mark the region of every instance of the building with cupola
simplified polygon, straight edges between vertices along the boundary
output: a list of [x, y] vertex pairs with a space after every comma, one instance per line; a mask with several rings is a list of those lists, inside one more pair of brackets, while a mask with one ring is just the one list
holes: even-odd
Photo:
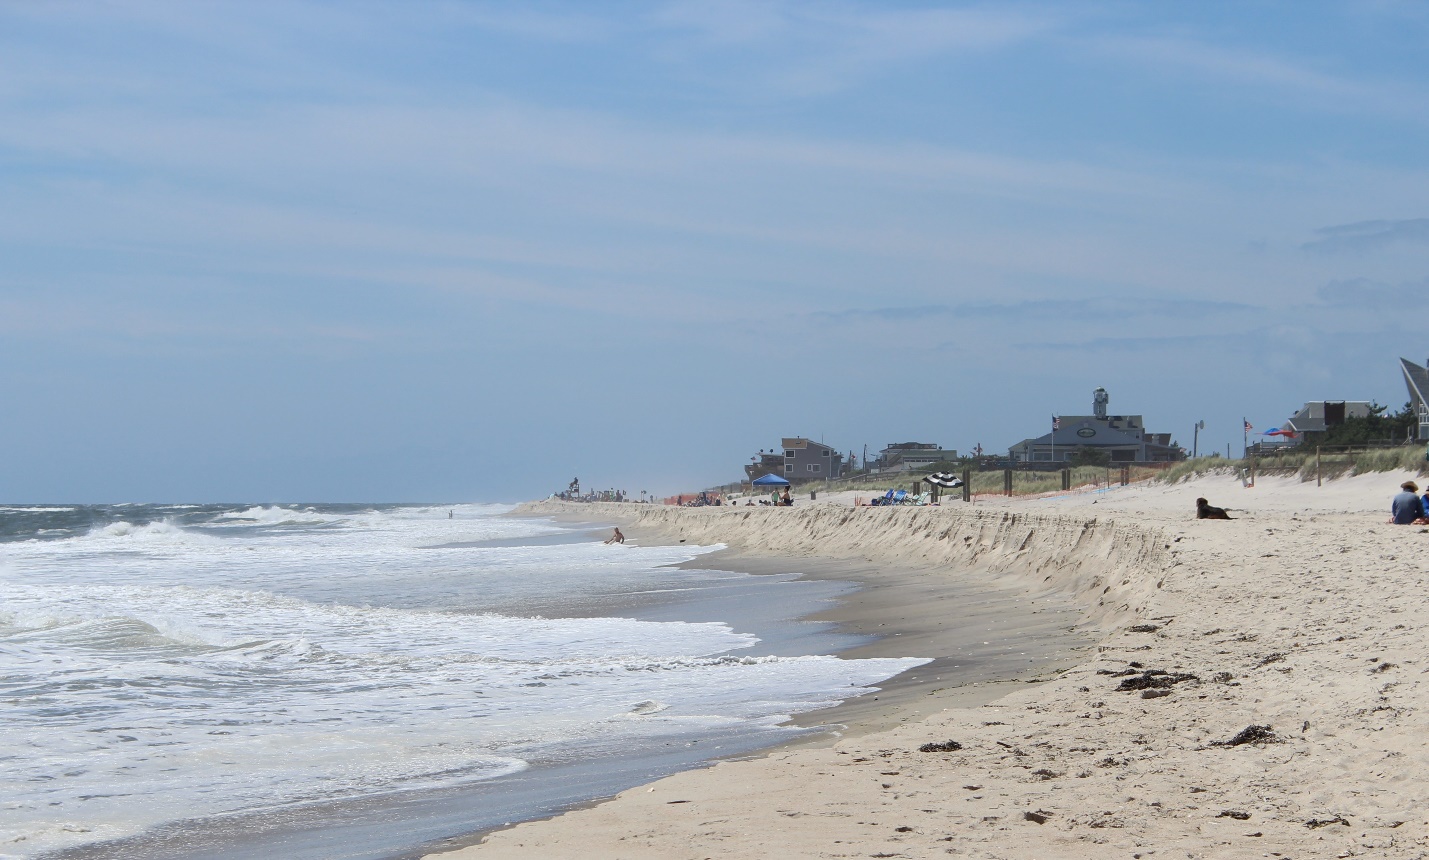
[[1056, 427], [1042, 436], [1025, 439], [1009, 448], [1009, 458], [1018, 463], [1055, 463], [1071, 460], [1079, 448], [1087, 448], [1106, 453], [1112, 463], [1136, 463], [1180, 461], [1186, 459], [1186, 452], [1174, 443], [1170, 433], [1150, 433], [1145, 430], [1143, 415], [1109, 415], [1109, 396], [1104, 388], [1097, 388], [1093, 394], [1092, 415], [1065, 415], [1056, 417]]

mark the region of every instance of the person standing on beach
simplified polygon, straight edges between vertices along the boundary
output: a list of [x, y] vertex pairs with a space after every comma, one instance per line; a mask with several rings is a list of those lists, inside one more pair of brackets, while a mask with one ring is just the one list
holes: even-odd
[[1392, 523], [1401, 525], [1412, 524], [1417, 520], [1426, 517], [1423, 502], [1417, 494], [1418, 490], [1417, 484], [1412, 481], [1406, 481], [1401, 486], [1401, 492], [1392, 499]]

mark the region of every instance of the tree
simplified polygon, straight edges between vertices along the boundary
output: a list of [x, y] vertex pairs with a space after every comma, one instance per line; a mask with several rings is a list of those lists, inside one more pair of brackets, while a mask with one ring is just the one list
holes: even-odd
[[1104, 466], [1110, 463], [1110, 453], [1103, 449], [1084, 445], [1078, 447], [1072, 454], [1067, 463], [1074, 467], [1083, 466]]

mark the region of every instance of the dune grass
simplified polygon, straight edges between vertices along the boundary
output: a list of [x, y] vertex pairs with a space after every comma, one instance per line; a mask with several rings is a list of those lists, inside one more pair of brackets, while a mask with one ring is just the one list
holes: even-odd
[[[896, 473], [880, 475], [856, 475], [809, 488], [821, 493], [829, 493], [845, 491], [866, 492], [871, 497], [882, 494], [890, 489], [911, 490], [914, 483], [926, 477], [926, 473]], [[1059, 471], [1029, 471], [1013, 470], [1013, 495], [1037, 495], [1061, 492], [1061, 476]], [[1119, 483], [1122, 467], [1084, 466], [1071, 469], [1071, 484], [1074, 489], [1083, 490]], [[971, 475], [971, 492], [975, 495], [1000, 495], [1004, 493], [1004, 472], [1000, 469], [975, 471]], [[1160, 473], [1164, 468], [1151, 466], [1132, 466], [1130, 480], [1134, 482], [1144, 480]], [[943, 496], [961, 496], [961, 489], [943, 490]]]
[[1183, 461], [1173, 465], [1159, 476], [1159, 480], [1170, 483], [1176, 483], [1205, 475], [1231, 472], [1238, 473], [1239, 469], [1248, 466], [1248, 461], [1240, 460], [1230, 460], [1220, 457], [1200, 457]]
[[[1161, 480], [1174, 483], [1208, 474], [1225, 473], [1236, 474], [1253, 468], [1258, 475], [1296, 475], [1303, 481], [1315, 480], [1317, 476], [1316, 451], [1312, 448], [1297, 447], [1252, 459], [1230, 460], [1222, 458], [1199, 458], [1182, 462], [1168, 470], [1161, 476]], [[1425, 448], [1417, 443], [1406, 446], [1347, 452], [1323, 452], [1319, 458], [1318, 475], [1323, 480], [1355, 475], [1403, 470], [1429, 476], [1429, 462], [1425, 458]]]
[[[1130, 467], [1129, 480], [1133, 483], [1149, 480], [1175, 483], [1211, 474], [1238, 475], [1253, 468], [1258, 475], [1297, 475], [1303, 481], [1316, 480], [1316, 459], [1314, 448], [1303, 449], [1295, 447], [1250, 460], [1219, 457], [1202, 457], [1164, 466], [1138, 465]], [[1403, 470], [1429, 475], [1424, 446], [1416, 445], [1351, 452], [1321, 453], [1319, 475], [1324, 481], [1350, 475]], [[845, 491], [866, 492], [870, 498], [892, 489], [911, 490], [914, 483], [926, 477], [926, 473], [896, 473], [879, 475], [856, 475], [825, 483], [799, 485], [797, 492], [831, 493]], [[1061, 473], [1013, 470], [1013, 496], [1061, 493]], [[1077, 492], [1120, 483], [1121, 467], [1086, 466], [1072, 468], [1071, 485]], [[974, 495], [1001, 495], [1004, 491], [1004, 471], [997, 469], [972, 473], [971, 490]], [[945, 496], [961, 496], [961, 489], [943, 491]]]

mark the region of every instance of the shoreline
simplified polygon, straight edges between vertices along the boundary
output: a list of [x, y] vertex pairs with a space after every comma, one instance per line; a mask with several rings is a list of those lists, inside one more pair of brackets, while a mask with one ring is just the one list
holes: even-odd
[[[800, 620], [835, 624], [840, 631], [868, 638], [868, 643], [839, 651], [840, 658], [930, 656], [930, 662], [886, 679], [870, 691], [829, 707], [793, 715], [786, 725], [830, 730], [768, 747], [769, 751], [789, 746], [830, 744], [842, 737], [872, 733], [927, 716], [948, 707], [970, 707], [993, 700], [1018, 687], [1043, 681], [1087, 658], [1100, 636], [1087, 634], [1087, 613], [1060, 595], [1043, 593], [1026, 596], [1024, 585], [973, 566], [957, 571], [965, 579], [951, 582], [934, 564], [908, 559], [889, 564], [855, 556], [816, 555], [727, 546], [673, 566], [686, 569], [724, 570], [755, 575], [796, 575], [802, 579], [845, 582], [855, 589], [835, 599], [830, 607]], [[520, 505], [508, 515], [543, 517], [588, 531], [616, 524], [639, 531], [639, 545], [668, 546], [686, 542], [679, 524], [642, 522], [640, 514], [653, 508], [638, 504], [532, 503]], [[991, 641], [1016, 639], [1017, 654], [999, 653]], [[721, 508], [685, 509], [658, 507], [652, 509], [742, 513], [745, 509]], [[752, 509], [759, 516], [783, 516], [784, 510]], [[933, 608], [950, 600], [958, 607], [943, 614]], [[995, 627], [975, 629], [960, 622], [989, 623]], [[975, 601], [975, 610], [958, 600]]]
[[[1064, 668], [1086, 659], [1096, 640], [1081, 633], [1077, 608], [1055, 598], [1044, 598], [1035, 610], [1022, 605], [1018, 592], [982, 581], [951, 583], [936, 577], [934, 568], [897, 567], [891, 569], [855, 560], [756, 554], [724, 548], [676, 567], [726, 570], [757, 575], [796, 573], [800, 579], [837, 581], [853, 584], [854, 590], [835, 599], [830, 606], [801, 620], [834, 624], [838, 630], [870, 640], [837, 653], [842, 658], [930, 656], [931, 661], [884, 680], [868, 692], [829, 707], [793, 715], [787, 725], [811, 728], [824, 727], [829, 730], [774, 746], [828, 745], [842, 738], [881, 732], [901, 723], [921, 719], [947, 707], [968, 707], [998, 698], [1011, 689], [1045, 680]], [[998, 639], [1014, 638], [1019, 644], [1014, 656], [987, 645], [988, 624], [996, 625]]]
[[[672, 567], [739, 572], [754, 575], [794, 575], [801, 579], [849, 582], [853, 590], [834, 599], [830, 608], [799, 618], [804, 621], [835, 624], [837, 630], [866, 638], [868, 642], [837, 652], [843, 658], [927, 656], [931, 661], [884, 680], [863, 694], [828, 707], [793, 715], [784, 725], [820, 730], [747, 752], [714, 757], [679, 773], [701, 772], [724, 763], [765, 759], [783, 750], [830, 747], [844, 739], [871, 735], [923, 720], [948, 708], [973, 708], [1056, 677], [1058, 673], [1087, 660], [1101, 635], [1089, 621], [1093, 615], [1049, 588], [1031, 589], [1005, 572], [1006, 561], [985, 562], [959, 570], [963, 581], [950, 581], [936, 565], [909, 555], [887, 563], [848, 554], [826, 555], [726, 546]], [[654, 524], [639, 515], [661, 511], [747, 512], [728, 508], [684, 509], [631, 504], [535, 503], [522, 504], [507, 515], [547, 518], [589, 533], [618, 524], [627, 531], [627, 540], [640, 546], [672, 546], [690, 541], [678, 515], [658, 514]], [[446, 841], [451, 845], [424, 857], [465, 857], [493, 835], [517, 827], [558, 820], [565, 815], [612, 801], [603, 796], [524, 822], [475, 832]], [[777, 529], [785, 509], [751, 509], [752, 519], [766, 518]], [[725, 525], [718, 518], [702, 524], [697, 545], [711, 545], [710, 534]], [[972, 557], [983, 556], [997, 541], [982, 533]], [[1007, 527], [1002, 515], [991, 516], [995, 528]], [[841, 518], [838, 508], [828, 508], [823, 514]]]
[[[882, 731], [679, 774], [565, 815], [501, 830], [451, 858], [556, 857], [631, 858], [897, 856], [1016, 858], [1359, 856], [1423, 858], [1429, 850], [1429, 786], [1418, 776], [1429, 764], [1429, 682], [1422, 681], [1429, 631], [1419, 620], [1429, 609], [1429, 529], [1386, 525], [1388, 499], [1405, 475], [1397, 472], [1343, 478], [1320, 487], [1291, 479], [1266, 479], [1248, 490], [1224, 474], [1082, 498], [1007, 501], [928, 514], [922, 509], [882, 512], [805, 508], [770, 532], [729, 510], [720, 521], [702, 512], [650, 511], [638, 519], [689, 541], [722, 531], [729, 546], [809, 553], [819, 545], [849, 557], [860, 544], [883, 563], [920, 559], [941, 570], [972, 560], [989, 578], [1075, 599], [1102, 638], [1093, 655], [1050, 680], [972, 708], [953, 708]], [[1236, 522], [1195, 521], [1189, 504], [1199, 494], [1232, 509]], [[919, 751], [948, 740], [948, 751]]]

